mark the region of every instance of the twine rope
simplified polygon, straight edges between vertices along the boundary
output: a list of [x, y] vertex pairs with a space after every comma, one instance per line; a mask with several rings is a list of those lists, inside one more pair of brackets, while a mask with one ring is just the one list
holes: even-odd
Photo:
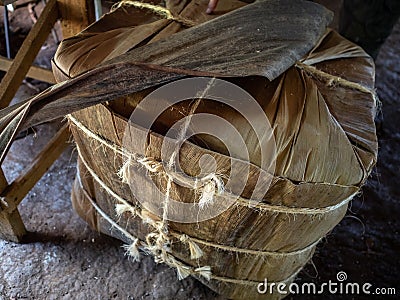
[[[294, 255], [300, 255], [316, 246], [320, 241], [320, 239], [304, 248], [298, 250], [287, 252], [283, 252], [245, 249], [233, 246], [228, 246], [215, 243], [200, 239], [184, 234], [180, 234], [170, 230], [170, 234], [182, 242], [190, 241], [194, 244], [201, 244], [205, 246], [213, 247], [221, 250], [259, 256], [263, 256], [284, 257]], [[143, 209], [130, 203], [121, 197], [105, 184], [90, 167], [83, 157], [80, 154], [79, 146], [77, 146], [78, 154], [84, 166], [96, 182], [111, 196], [121, 203], [116, 205], [116, 213], [118, 218], [124, 213], [129, 213], [140, 218], [144, 222], [155, 227], [157, 226], [156, 222], [145, 214]], [[197, 245], [192, 247], [198, 247]]]
[[[167, 255], [170, 251], [170, 241], [168, 223], [168, 213], [170, 201], [170, 196], [172, 188], [173, 178], [169, 172], [162, 172], [167, 181], [165, 197], [163, 203], [163, 212], [162, 219], [159, 223], [158, 221], [155, 232], [149, 234], [146, 238], [147, 243], [150, 244], [153, 240], [154, 242], [152, 251], [155, 255], [156, 262], [164, 262], [171, 258]], [[215, 78], [212, 78], [205, 89], [200, 93], [199, 93], [197, 98], [193, 104], [180, 129], [174, 146], [174, 150], [167, 164], [167, 170], [175, 171], [176, 160], [179, 155], [180, 145], [185, 141], [187, 132], [188, 130], [194, 113], [198, 107], [201, 101], [215, 82]], [[186, 268], [178, 269], [178, 276], [184, 278], [191, 274], [187, 272], [185, 273]], [[160, 169], [155, 165], [150, 165], [152, 171]], [[212, 197], [207, 197], [206, 201], [212, 201], [214, 193], [213, 192]], [[202, 253], [193, 254], [193, 257], [197, 257], [202, 255]], [[199, 250], [192, 246], [190, 250], [194, 251]], [[128, 164], [132, 162], [128, 159]], [[211, 193], [205, 189], [209, 195]], [[128, 183], [131, 180], [127, 179]], [[203, 197], [199, 200], [202, 201]], [[149, 160], [143, 160], [147, 162]], [[130, 175], [127, 172], [126, 175]]]
[[[82, 191], [84, 195], [99, 214], [108, 222], [128, 239], [132, 242], [130, 245], [125, 245], [122, 247], [126, 250], [126, 254], [132, 257], [135, 261], [139, 261], [139, 253], [138, 249], [141, 248], [145, 252], [151, 253], [156, 256], [158, 256], [157, 251], [159, 250], [149, 243], [147, 237], [145, 242], [140, 240], [139, 238], [135, 237], [119, 225], [113, 220], [99, 207], [88, 193], [83, 186], [80, 175], [79, 170], [77, 170], [77, 178]], [[185, 264], [178, 260], [170, 253], [166, 253], [164, 258], [162, 262], [176, 269], [178, 274], [178, 279], [181, 280], [185, 278], [190, 275], [196, 275], [201, 276], [209, 280], [211, 275], [211, 268], [208, 266], [194, 268]], [[156, 261], [157, 263], [161, 261]]]
[[144, 9], [149, 10], [165, 19], [174, 21], [180, 23], [185, 26], [188, 27], [192, 27], [197, 25], [196, 23], [189, 19], [183, 17], [179, 15], [173, 15], [170, 10], [162, 6], [146, 3], [140, 1], [128, 0], [123, 0], [113, 5], [112, 10], [113, 11], [121, 7], [128, 6], [132, 6], [139, 9]]
[[[169, 254], [168, 260], [164, 262], [169, 266], [177, 269], [178, 275], [178, 279], [181, 280], [185, 278], [189, 275], [197, 276], [201, 276], [211, 281], [211, 279], [223, 282], [251, 286], [257, 286], [260, 282], [252, 280], [245, 280], [213, 275], [211, 272], [211, 268], [207, 266], [195, 268], [187, 265], [177, 260], [172, 254]], [[123, 245], [124, 249], [128, 251], [125, 253], [131, 255], [132, 247], [135, 253], [137, 252], [137, 248], [139, 248], [145, 252], [149, 252], [153, 254], [154, 249], [145, 242], [134, 236], [128, 232], [103, 211], [96, 203], [85, 189], [82, 182], [79, 169], [77, 167], [77, 179], [84, 196], [101, 216], [114, 228], [121, 232], [125, 237], [132, 241], [132, 245]], [[295, 272], [285, 279], [278, 283], [286, 283], [292, 281], [297, 275], [301, 271], [302, 267], [300, 267]], [[267, 252], [264, 251], [263, 253], [285, 255], [285, 254], [290, 255], [296, 252], [289, 253]], [[190, 238], [186, 235], [180, 235], [181, 241]], [[312, 248], [310, 246], [306, 248]], [[245, 254], [248, 251], [247, 248]], [[252, 251], [251, 254], [256, 251]], [[315, 246], [315, 244], [311, 245]]]
[[325, 80], [328, 86], [333, 86], [335, 85], [356, 90], [365, 93], [369, 94], [373, 97], [374, 105], [379, 105], [379, 99], [375, 90], [371, 89], [360, 84], [345, 79], [341, 77], [330, 74], [318, 69], [314, 66], [308, 65], [302, 62], [298, 62], [294, 65], [299, 69], [304, 71], [308, 74], [319, 79]]
[[[232, 199], [236, 199], [236, 205], [243, 207], [248, 207], [263, 211], [267, 211], [276, 213], [312, 215], [325, 214], [337, 210], [351, 201], [355, 194], [350, 195], [349, 197], [334, 205], [320, 208], [294, 207], [290, 207], [279, 205], [275, 205], [269, 204], [247, 199], [233, 195], [228, 191], [224, 190], [224, 197], [232, 197]], [[132, 163], [129, 159], [136, 158], [137, 162], [146, 167], [149, 171], [154, 170], [153, 173], [161, 173], [162, 164], [150, 157], [145, 158], [134, 154], [127, 153], [124, 149], [117, 145], [104, 139], [104, 138], [93, 132], [71, 115], [68, 115], [69, 122], [89, 137], [95, 140], [110, 149], [119, 154], [123, 157], [127, 157], [128, 159], [125, 164]], [[121, 168], [120, 173], [125, 170], [125, 168]], [[336, 184], [328, 184], [332, 186]], [[153, 166], [149, 168], [148, 166]]]

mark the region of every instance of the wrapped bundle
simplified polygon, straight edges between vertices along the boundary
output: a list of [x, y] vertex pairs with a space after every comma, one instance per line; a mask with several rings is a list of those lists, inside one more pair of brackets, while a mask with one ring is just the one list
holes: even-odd
[[[263, 281], [290, 283], [312, 256], [317, 243], [343, 218], [350, 200], [360, 190], [376, 161], [377, 151], [374, 117], [377, 101], [374, 92], [374, 65], [370, 57], [361, 49], [327, 28], [331, 15], [323, 7], [307, 1], [262, 1], [249, 5], [239, 1], [221, 1], [215, 16], [204, 15], [208, 1], [166, 1], [166, 7], [128, 1], [76, 36], [62, 42], [53, 61], [54, 73], [59, 82], [76, 76], [76, 89], [82, 88], [80, 78], [91, 78], [90, 69], [97, 68], [113, 73], [111, 66], [129, 65], [139, 76], [120, 73], [115, 77], [104, 72], [91, 87], [93, 100], [87, 91], [73, 95], [77, 100], [81, 94], [86, 106], [97, 99], [108, 102], [73, 112], [69, 117], [72, 132], [79, 152], [77, 177], [73, 186], [72, 200], [77, 213], [95, 229], [125, 241], [128, 253], [137, 260], [140, 256], [139, 249], [154, 255], [155, 259], [177, 269], [179, 279], [192, 275], [217, 292], [229, 298], [240, 299], [278, 299], [284, 296], [276, 292], [263, 295], [257, 292], [257, 285]], [[147, 128], [139, 122], [129, 122], [132, 112], [142, 109], [144, 118], [150, 119], [152, 107], [142, 107], [141, 103], [165, 83], [190, 76], [202, 76], [223, 79], [251, 95], [259, 106], [265, 119], [256, 114], [245, 120], [240, 111], [227, 104], [213, 100], [208, 90], [214, 81], [210, 79], [200, 88], [201, 96], [173, 103], [159, 95], [155, 99], [167, 107]], [[243, 139], [242, 145], [228, 134], [229, 148], [222, 138], [202, 133], [191, 136], [187, 133], [196, 114], [216, 115], [230, 124]], [[220, 203], [227, 204], [218, 214], [189, 222], [180, 216], [212, 208], [218, 210]], [[259, 125], [264, 119], [271, 131], [260, 137], [252, 127], [252, 117]], [[204, 157], [212, 157], [214, 169], [203, 174], [202, 161]], [[267, 165], [262, 157], [265, 146], [273, 148], [273, 160], [269, 155]], [[170, 156], [162, 156], [163, 144], [172, 145]], [[237, 189], [236, 178], [244, 179], [243, 189]], [[254, 197], [254, 191], [261, 186], [265, 192]], [[137, 84], [144, 78], [153, 84]], [[174, 126], [178, 134], [167, 135]], [[241, 153], [244, 144], [249, 156]], [[179, 161], [179, 172], [172, 158]], [[223, 135], [227, 127], [216, 131]], [[233, 160], [237, 168], [233, 176]], [[163, 194], [157, 194], [152, 185]]]

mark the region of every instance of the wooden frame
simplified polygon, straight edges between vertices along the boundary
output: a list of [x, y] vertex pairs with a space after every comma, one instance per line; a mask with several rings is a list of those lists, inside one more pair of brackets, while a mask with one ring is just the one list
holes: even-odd
[[[87, 27], [94, 19], [94, 5], [86, 0], [49, 0], [40, 16], [23, 43], [14, 60], [10, 60], [0, 57], [0, 70], [7, 71], [0, 84], [0, 109], [8, 106], [23, 80], [26, 76], [52, 83], [56, 83], [51, 71], [42, 68], [31, 66], [42, 45], [46, 40], [57, 19], [61, 19], [62, 30], [64, 38], [72, 36]], [[18, 205], [37, 182], [47, 171], [64, 150], [70, 137], [68, 126], [64, 125], [31, 163], [12, 183], [8, 183], [0, 167], [0, 238], [11, 241], [20, 242], [26, 233], [25, 227], [18, 210]], [[12, 3], [15, 0], [0, 0], [1, 5]]]
[[[45, 82], [52, 84], [56, 83], [54, 76], [51, 70], [35, 66], [31, 66], [28, 71], [26, 75], [26, 77], [39, 80]], [[3, 71], [8, 72], [13, 62], [13, 60], [0, 56], [0, 70]]]
[[41, 47], [46, 40], [58, 17], [57, 4], [57, 0], [49, 0], [42, 13], [24, 41], [8, 71], [0, 83], [0, 108], [4, 108], [8, 106], [26, 75], [33, 61], [37, 55]]
[[18, 1], [16, 0], [0, 0], [0, 6], [4, 6], [12, 3]]

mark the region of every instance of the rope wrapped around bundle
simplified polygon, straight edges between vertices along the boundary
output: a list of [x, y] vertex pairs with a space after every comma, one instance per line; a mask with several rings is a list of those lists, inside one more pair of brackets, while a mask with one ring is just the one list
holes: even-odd
[[[140, 260], [140, 251], [153, 255], [156, 262], [164, 263], [176, 269], [179, 279], [193, 276], [220, 294], [233, 299], [281, 299], [282, 294], [259, 295], [256, 286], [266, 278], [270, 282], [291, 284], [302, 267], [311, 259], [318, 242], [340, 222], [346, 212], [348, 203], [360, 190], [376, 162], [377, 144], [374, 121], [378, 101], [374, 88], [374, 65], [370, 57], [361, 49], [327, 28], [331, 15], [323, 7], [308, 1], [277, 0], [261, 1], [248, 5], [240, 1], [221, 1], [216, 12], [220, 17], [205, 15], [207, 0], [187, 1], [156, 1], [152, 3], [125, 0], [97, 22], [75, 37], [62, 42], [53, 61], [57, 81], [69, 80], [55, 91], [66, 97], [72, 83], [86, 90], [71, 94], [77, 99], [82, 95], [83, 110], [69, 110], [68, 117], [79, 155], [77, 175], [72, 194], [73, 204], [79, 215], [96, 229], [126, 242], [125, 252], [135, 260]], [[251, 123], [262, 124], [259, 114], [252, 114], [248, 119], [228, 104], [219, 102], [214, 92], [222, 80], [254, 98], [271, 130], [259, 136]], [[181, 79], [206, 78], [206, 83], [195, 96], [170, 104], [166, 94], [158, 96], [156, 104], [147, 110], [140, 106], [156, 91]], [[222, 135], [220, 139], [204, 133], [195, 134], [197, 117], [204, 114], [213, 115], [229, 123], [243, 143], [231, 137], [227, 126], [208, 126]], [[151, 119], [152, 108], [169, 104], [147, 129], [139, 122], [131, 122], [131, 115], [141, 110], [145, 120]], [[263, 146], [274, 140], [274, 162], [266, 166], [263, 159]], [[230, 202], [219, 214], [209, 218], [201, 218], [201, 213]], [[192, 222], [180, 221], [175, 216], [192, 214], [197, 208], [198, 218]], [[214, 170], [202, 169], [203, 157], [212, 157]], [[253, 197], [260, 184], [268, 187], [260, 197]], [[231, 183], [231, 179], [244, 180], [243, 189]], [[163, 156], [163, 144], [170, 146], [169, 155]], [[230, 148], [224, 144], [225, 135], [231, 141]], [[230, 100], [234, 105], [238, 101], [235, 93]], [[125, 140], [127, 136], [134, 147], [128, 147]], [[239, 173], [233, 173], [233, 163], [238, 167]], [[249, 156], [241, 155], [245, 147]], [[135, 147], [144, 140], [144, 147]]]

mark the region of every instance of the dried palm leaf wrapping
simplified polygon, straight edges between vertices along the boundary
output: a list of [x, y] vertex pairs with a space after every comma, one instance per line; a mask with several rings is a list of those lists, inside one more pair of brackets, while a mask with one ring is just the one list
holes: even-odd
[[[141, 100], [156, 87], [143, 86], [136, 92], [108, 99], [113, 101], [81, 110], [70, 115], [71, 128], [79, 151], [78, 174], [73, 190], [73, 204], [78, 213], [97, 230], [113, 235], [129, 243], [128, 252], [138, 259], [138, 248], [152, 253], [160, 261], [177, 268], [180, 278], [191, 274], [219, 293], [231, 298], [282, 298], [279, 294], [263, 295], [257, 294], [257, 284], [267, 278], [269, 282], [292, 282], [298, 272], [312, 256], [316, 244], [343, 218], [349, 201], [361, 188], [376, 161], [377, 149], [374, 121], [376, 102], [374, 94], [374, 66], [372, 60], [361, 49], [325, 27], [330, 15], [316, 4], [302, 1], [266, 1], [253, 4], [210, 22], [187, 30], [188, 21], [199, 24], [213, 18], [204, 14], [207, 1], [167, 1], [167, 8], [182, 19], [174, 21], [163, 19], [152, 11], [127, 6], [112, 12], [77, 36], [62, 43], [54, 59], [54, 69], [58, 81], [77, 76], [101, 64], [105, 66], [118, 62], [137, 62], [170, 67], [171, 80], [181, 78], [179, 74], [223, 77], [248, 91], [259, 103], [274, 129], [277, 156], [275, 171], [271, 176], [260, 169], [260, 153], [257, 141], [237, 111], [204, 98], [193, 113], [207, 112], [227, 119], [244, 136], [250, 155], [248, 165], [250, 174], [244, 190], [236, 204], [215, 218], [197, 223], [165, 222], [139, 205], [128, 185], [117, 175], [129, 158], [123, 146], [122, 137], [127, 127], [127, 119]], [[179, 159], [182, 170], [193, 177], [199, 173], [199, 160], [205, 154], [212, 155], [216, 161], [218, 174], [229, 176], [230, 156], [235, 157], [235, 151], [228, 154], [219, 140], [203, 134], [185, 142], [180, 150]], [[151, 158], [153, 166], [161, 162], [160, 150], [167, 130], [191, 110], [191, 101], [184, 101], [162, 114], [154, 125], [143, 157]], [[255, 40], [259, 29], [263, 32], [265, 41], [260, 41], [261, 49], [254, 58], [245, 44], [255, 45], [248, 36], [241, 47], [229, 46], [230, 33], [215, 35], [218, 30], [229, 30], [223, 22], [230, 19], [234, 28], [246, 10], [257, 16], [262, 12], [265, 16], [255, 21]], [[170, 188], [162, 171], [152, 167], [146, 174], [163, 190], [169, 189], [175, 200], [184, 202], [199, 201], [199, 194], [192, 189], [184, 188], [172, 182]], [[260, 175], [272, 183], [262, 202], [250, 207], [248, 198]], [[162, 255], [153, 238], [159, 233], [159, 224], [167, 225], [165, 241], [169, 247]], [[218, 14], [244, 6], [240, 1], [221, 1]], [[133, 139], [145, 130], [135, 126], [131, 132]], [[282, 27], [277, 33], [277, 40], [273, 28]], [[245, 34], [237, 27], [235, 34]]]

